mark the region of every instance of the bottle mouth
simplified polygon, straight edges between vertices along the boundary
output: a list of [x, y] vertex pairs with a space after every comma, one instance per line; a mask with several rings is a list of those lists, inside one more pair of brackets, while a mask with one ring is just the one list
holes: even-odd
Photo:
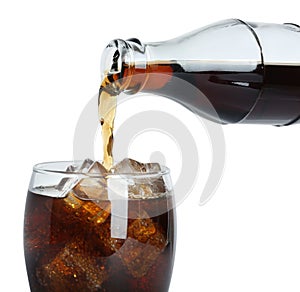
[[120, 93], [121, 91], [127, 94], [133, 94], [141, 90], [146, 83], [147, 77], [146, 70], [147, 66], [146, 47], [137, 39], [130, 39], [125, 41], [121, 39], [114, 39], [106, 47], [103, 52], [101, 60], [101, 71], [103, 83], [101, 87], [104, 88], [111, 93], [116, 95]]
[[[113, 40], [107, 45], [102, 54], [101, 63], [101, 68], [102, 80], [107, 76], [111, 75], [122, 74], [122, 68], [124, 63], [131, 63], [131, 59], [129, 47], [127, 42], [121, 39], [116, 39], [114, 40]], [[122, 78], [122, 76], [118, 77]]]

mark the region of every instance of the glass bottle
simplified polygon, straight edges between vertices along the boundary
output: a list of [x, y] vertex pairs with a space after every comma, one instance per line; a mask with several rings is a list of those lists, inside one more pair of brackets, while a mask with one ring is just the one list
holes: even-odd
[[111, 41], [105, 49], [102, 56], [101, 71], [114, 85], [112, 89], [117, 93], [121, 91], [130, 94], [141, 92], [148, 92], [164, 96], [178, 102], [199, 115], [213, 121], [225, 124], [230, 123], [270, 124], [281, 126], [300, 122], [300, 27], [294, 24], [273, 24], [245, 22], [237, 19], [231, 19], [216, 23], [189, 33], [177, 38], [161, 42], [142, 43], [137, 39], [122, 40], [118, 39]]

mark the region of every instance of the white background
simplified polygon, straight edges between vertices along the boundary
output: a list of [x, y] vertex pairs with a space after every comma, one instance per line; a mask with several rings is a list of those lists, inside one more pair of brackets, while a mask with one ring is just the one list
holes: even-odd
[[[1, 236], [0, 243], [1, 286], [6, 291], [29, 291], [23, 257], [22, 240], [23, 216], [26, 194], [33, 164], [44, 161], [72, 159], [73, 135], [77, 120], [84, 106], [97, 91], [100, 83], [100, 58], [102, 50], [111, 39], [137, 37], [144, 41], [158, 41], [177, 36], [194, 29], [227, 18], [237, 18], [254, 21], [300, 23], [298, 1], [233, 1], [145, 1], [56, 1], [11, 0], [0, 2], [0, 58], [1, 186]], [[226, 140], [226, 168], [220, 185], [215, 196], [203, 208], [197, 205], [210, 167], [211, 155], [208, 139], [201, 124], [194, 123], [192, 130], [198, 146], [200, 163], [200, 173], [193, 192], [178, 209], [178, 233], [177, 256], [170, 291], [228, 291], [232, 292], [249, 291], [300, 291], [300, 217], [299, 172], [300, 126], [281, 128], [269, 126], [229, 125], [223, 127]], [[180, 165], [177, 150], [172, 141], [165, 137], [160, 140], [153, 132], [153, 147], [139, 147], [151, 139], [151, 133], [138, 137], [131, 150], [137, 158], [145, 160], [156, 150], [172, 149], [166, 154], [166, 161], [176, 176]], [[184, 123], [194, 119], [193, 115], [180, 107], [169, 102], [170, 112], [177, 110]], [[159, 100], [153, 103], [148, 100], [143, 101], [144, 109], [151, 106], [159, 108]], [[137, 113], [141, 110], [138, 101], [134, 107]], [[119, 117], [126, 115], [126, 104]]]

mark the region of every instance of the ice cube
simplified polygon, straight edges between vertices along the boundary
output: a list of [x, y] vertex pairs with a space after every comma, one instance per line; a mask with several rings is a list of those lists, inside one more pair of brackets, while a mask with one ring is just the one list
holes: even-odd
[[92, 174], [92, 176], [90, 177], [85, 178], [79, 181], [73, 189], [73, 191], [79, 198], [83, 199], [100, 200], [107, 199], [107, 184], [105, 176], [106, 176], [108, 172], [107, 171], [103, 165], [96, 161], [90, 167], [88, 171], [88, 173]]
[[145, 211], [140, 211], [140, 218], [138, 218], [132, 221], [128, 228], [128, 237], [131, 237], [143, 243], [147, 243], [147, 242], [161, 250], [165, 248], [166, 243], [166, 239], [160, 227], [155, 223], [153, 221]]
[[122, 174], [141, 173], [156, 173], [160, 171], [161, 169], [159, 163], [142, 163], [135, 160], [129, 158], [125, 158], [114, 166], [112, 168], [112, 172]]
[[151, 187], [152, 192], [157, 195], [162, 194], [166, 192], [166, 186], [164, 178], [161, 174], [160, 176], [159, 173], [161, 171], [161, 167], [159, 163], [147, 163], [145, 164], [146, 172], [149, 173], [156, 173], [159, 175], [155, 176], [151, 177], [148, 182]]
[[108, 200], [107, 191], [107, 185], [105, 177], [107, 170], [100, 163], [96, 161], [89, 167], [88, 173], [95, 174], [95, 177], [91, 176], [80, 180], [73, 188], [68, 195], [64, 200], [67, 208], [72, 212], [82, 221], [87, 221], [91, 224], [102, 224], [109, 217], [111, 208], [111, 204]]
[[134, 199], [143, 199], [152, 198], [156, 197], [156, 195], [153, 191], [150, 185], [148, 184], [135, 182], [134, 184], [128, 186], [128, 192], [129, 198]]
[[146, 163], [144, 164], [145, 170], [148, 173], [156, 173], [162, 170], [161, 169], [161, 168], [159, 163]]
[[166, 237], [163, 233], [162, 229], [150, 218], [146, 218], [148, 214], [142, 214], [143, 219], [138, 218], [132, 221], [128, 228], [128, 237], [122, 246], [117, 253], [133, 277], [138, 278], [145, 276], [156, 260], [159, 255], [164, 249], [168, 243]]
[[155, 262], [158, 257], [162, 251], [155, 246], [148, 243], [142, 243], [137, 240], [132, 238], [128, 238], [118, 252], [118, 255], [121, 259], [123, 263], [134, 278], [140, 278], [146, 275]]
[[104, 223], [109, 216], [110, 216], [111, 204], [109, 201], [101, 201], [97, 202], [87, 201], [82, 204], [83, 213], [82, 215], [86, 217], [88, 221], [93, 223], [97, 225], [100, 224]]
[[101, 224], [97, 230], [93, 233], [94, 238], [95, 236], [94, 242], [97, 242], [97, 244], [103, 255], [107, 257], [113, 254], [121, 248], [125, 240], [124, 239], [116, 238], [111, 237], [111, 224], [110, 220], [105, 220], [107, 221], [102, 224]]
[[134, 220], [134, 222], [129, 226], [128, 231], [128, 236], [134, 238], [143, 243], [146, 243], [153, 234], [155, 234], [156, 230], [156, 229], [151, 219], [147, 218], [143, 218], [145, 219], [140, 219]]
[[[66, 177], [61, 180], [55, 188], [55, 189], [60, 193], [55, 196], [59, 197], [65, 197], [69, 192], [78, 182], [78, 178], [76, 177]], [[87, 172], [93, 163], [94, 162], [90, 159], [85, 159], [81, 165], [82, 166], [76, 167], [75, 165], [71, 165], [67, 167], [66, 172], [75, 172], [73, 171], [80, 172]]]
[[64, 210], [68, 215], [73, 217], [75, 221], [82, 222], [85, 224], [90, 224], [87, 226], [83, 226], [83, 228], [90, 228], [93, 226], [104, 223], [109, 216], [110, 216], [111, 204], [110, 202], [106, 200], [100, 201], [82, 200], [76, 196], [73, 192], [70, 192], [64, 200]]
[[75, 167], [75, 169], [77, 172], [81, 172], [83, 173], [88, 172], [90, 168], [94, 161], [88, 158], [84, 160], [81, 166], [77, 167]]
[[88, 171], [88, 173], [97, 174], [103, 175], [107, 173], [108, 172], [106, 168], [103, 165], [97, 161], [95, 161], [91, 166]]
[[144, 199], [155, 198], [160, 196], [166, 192], [165, 183], [162, 176], [159, 175], [161, 168], [158, 163], [141, 163], [129, 158], [125, 158], [120, 162], [113, 167], [112, 170], [113, 172], [121, 175], [141, 173], [149, 173], [149, 176], [133, 176], [131, 179], [132, 183], [128, 184], [128, 192], [129, 198], [136, 199]]
[[146, 171], [144, 164], [137, 161], [129, 158], [126, 158], [124, 159], [112, 167], [112, 172], [117, 173], [125, 174], [136, 173], [141, 173]]
[[37, 275], [41, 284], [49, 287], [51, 291], [99, 291], [108, 274], [107, 268], [102, 264], [97, 264], [96, 260], [86, 247], [82, 239], [76, 238], [77, 239], [67, 244], [54, 258], [50, 263], [44, 265], [37, 273]]
[[[65, 214], [66, 218], [71, 222], [76, 222], [84, 224], [81, 228], [93, 228], [98, 225], [104, 223], [106, 219], [110, 216], [111, 205], [107, 198], [106, 182], [105, 177], [106, 169], [98, 162], [93, 162], [90, 160], [86, 160], [80, 169], [76, 169], [80, 172], [84, 169], [90, 173], [90, 177], [87, 176], [78, 182], [78, 178], [76, 181], [76, 185], [72, 187], [72, 190], [69, 190], [67, 195], [63, 199], [63, 204], [58, 204], [56, 215], [61, 216], [60, 214]], [[74, 184], [74, 180], [70, 183]], [[95, 177], [92, 177], [94, 173]]]

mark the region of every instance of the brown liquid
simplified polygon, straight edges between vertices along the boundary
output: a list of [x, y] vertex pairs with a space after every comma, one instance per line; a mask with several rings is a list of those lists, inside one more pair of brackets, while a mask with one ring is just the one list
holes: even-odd
[[[167, 97], [181, 104], [197, 114], [201, 116], [217, 122], [226, 123], [235, 123], [241, 120], [249, 111], [254, 104], [260, 92], [263, 81], [263, 68], [258, 65], [255, 69], [252, 67], [243, 66], [243, 71], [234, 71], [235, 65], [239, 69], [239, 64], [231, 63], [231, 71], [222, 70], [188, 71], [183, 68], [184, 67], [174, 61], [169, 63], [165, 62], [148, 63], [146, 70], [135, 70], [133, 73], [140, 77], [131, 78], [135, 81], [143, 79], [147, 81], [143, 86], [142, 91], [151, 93]], [[124, 64], [124, 75], [127, 76], [129, 70]], [[134, 88], [137, 82], [132, 82], [129, 86]], [[188, 67], [193, 67], [192, 61], [190, 65], [185, 65]], [[204, 67], [209, 67], [206, 63]]]
[[[252, 65], [242, 64], [235, 62], [228, 64], [222, 69], [223, 63], [218, 64], [219, 70], [209, 70], [209, 64], [203, 64], [206, 70], [190, 71], [174, 61], [168, 62], [156, 62], [148, 63], [146, 69], [138, 69], [132, 70], [124, 65], [123, 78], [134, 74], [127, 89], [139, 90], [167, 97], [181, 104], [200, 116], [219, 123], [253, 123], [279, 125], [285, 125], [300, 121], [300, 66], [293, 65], [277, 64], [257, 65], [255, 69]], [[190, 64], [183, 61], [188, 69], [195, 61]]]
[[182, 104], [196, 113], [215, 121], [225, 123], [235, 123], [241, 120], [249, 111], [254, 104], [259, 94], [263, 78], [262, 73], [262, 68], [258, 67], [255, 70], [239, 72], [229, 71], [184, 71], [180, 65], [172, 65], [174, 73], [171, 80], [163, 87], [154, 91], [170, 98]]
[[68, 198], [53, 198], [28, 192], [25, 214], [24, 239], [25, 256], [31, 292], [64, 292], [101, 291], [112, 292], [168, 291], [172, 271], [174, 256], [174, 218], [173, 209], [156, 216], [147, 215], [159, 208], [167, 210], [166, 205], [172, 203], [171, 197], [164, 197], [146, 200], [128, 200], [128, 211], [131, 219], [127, 219], [127, 237], [123, 239], [112, 238], [110, 228], [111, 224], [110, 201], [97, 202], [81, 200], [69, 192]]
[[[196, 87], [205, 97], [210, 102], [221, 121], [225, 123], [248, 123], [280, 125], [290, 124], [300, 117], [300, 67], [289, 65], [273, 65], [259, 66], [254, 70], [240, 72], [230, 71], [179, 72], [181, 70], [174, 71], [174, 76], [186, 81]], [[210, 113], [202, 99], [191, 91], [191, 96], [188, 92], [181, 89], [176, 85], [176, 81], [167, 83], [165, 87], [158, 91], [169, 96], [176, 101], [182, 102], [188, 107], [200, 115], [203, 115], [203, 112]], [[210, 118], [215, 119], [213, 112]]]
[[113, 157], [112, 153], [113, 147], [113, 133], [115, 116], [116, 112], [117, 100], [117, 95], [111, 93], [108, 89], [111, 82], [107, 75], [102, 82], [100, 88], [99, 92], [98, 105], [98, 115], [100, 123], [102, 127], [102, 132], [103, 154], [103, 159], [102, 163], [104, 167], [108, 170], [113, 166]]
[[113, 143], [113, 134], [114, 122], [116, 110], [117, 97], [108, 93], [104, 90], [100, 90], [99, 99], [99, 118], [102, 128], [103, 155], [103, 163], [104, 167], [108, 170], [113, 166], [113, 157], [112, 153]]

